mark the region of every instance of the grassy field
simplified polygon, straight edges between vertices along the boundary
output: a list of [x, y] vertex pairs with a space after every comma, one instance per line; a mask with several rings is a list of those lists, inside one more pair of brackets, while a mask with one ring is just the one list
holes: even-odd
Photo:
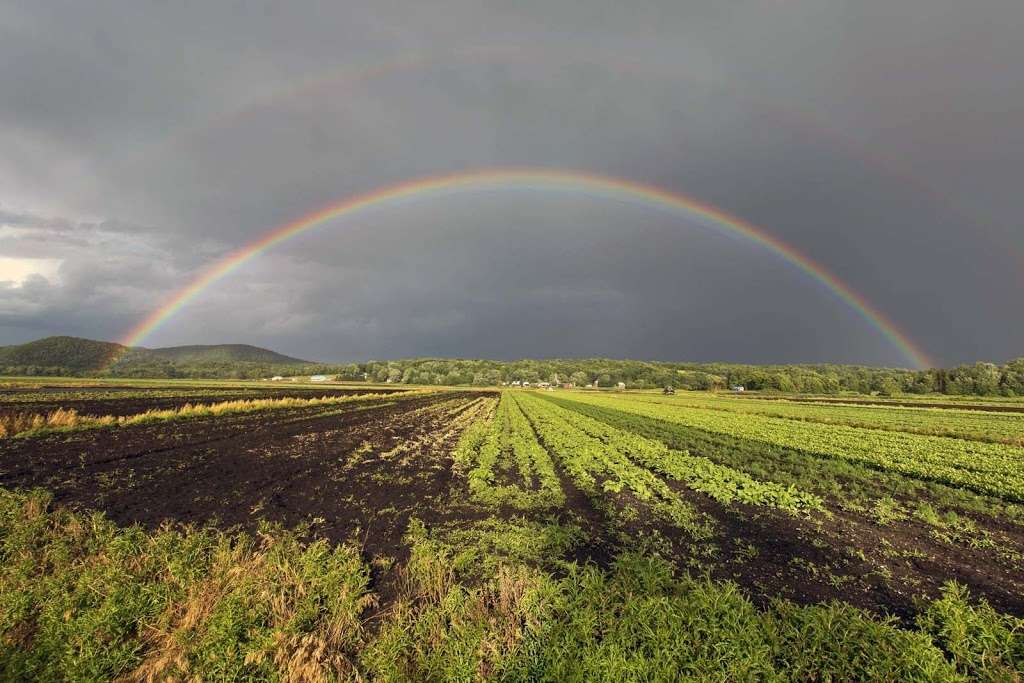
[[905, 400], [862, 397], [784, 397], [616, 392], [424, 389], [387, 393], [379, 385], [270, 387], [268, 383], [83, 382], [18, 380], [0, 386], [0, 418], [25, 426], [0, 439], [0, 680], [549, 680], [824, 680], [1021, 681], [1024, 655], [1024, 403]]

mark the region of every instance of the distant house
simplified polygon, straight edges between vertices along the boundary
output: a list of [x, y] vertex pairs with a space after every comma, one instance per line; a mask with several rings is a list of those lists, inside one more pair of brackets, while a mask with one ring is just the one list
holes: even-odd
[[573, 389], [575, 386], [575, 384], [571, 382], [567, 383], [564, 383], [561, 385], [563, 389]]
[[308, 379], [312, 382], [325, 382], [329, 380], [329, 377], [326, 375], [313, 375]]
[[745, 391], [745, 387], [741, 385], [735, 385], [731, 387], [732, 392], [741, 393]]
[[271, 377], [271, 381], [283, 381], [283, 376], [278, 375]]

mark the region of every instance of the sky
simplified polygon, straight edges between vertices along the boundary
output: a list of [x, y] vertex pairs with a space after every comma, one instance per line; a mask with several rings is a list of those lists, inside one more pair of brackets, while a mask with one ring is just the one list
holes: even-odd
[[[0, 345], [60, 334], [118, 341], [220, 260], [297, 218], [342, 200], [419, 178], [516, 166], [606, 176], [681, 194], [741, 219], [810, 259], [868, 303], [937, 365], [1024, 357], [1024, 5], [1017, 0], [840, 0], [514, 2], [282, 2], [14, 0], [0, 9]], [[838, 295], [770, 248], [695, 218], [588, 193], [509, 188], [418, 197], [332, 220], [268, 249], [204, 290], [142, 339], [143, 346], [248, 342], [307, 359], [339, 361], [421, 356], [510, 358], [602, 356], [684, 361], [839, 362], [908, 367], [916, 362]]]

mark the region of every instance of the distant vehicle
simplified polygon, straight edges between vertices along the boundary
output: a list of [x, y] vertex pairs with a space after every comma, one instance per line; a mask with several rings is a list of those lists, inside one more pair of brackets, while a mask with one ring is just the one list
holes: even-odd
[[283, 376], [277, 375], [272, 377], [271, 376], [271, 381], [283, 381]]
[[329, 377], [326, 375], [313, 375], [308, 379], [312, 382], [325, 382], [329, 380]]
[[674, 395], [675, 391], [674, 387], [670, 386], [666, 386], [663, 390], [663, 394], [666, 395]]
[[736, 385], [731, 387], [732, 392], [741, 393], [745, 391], [745, 387], [741, 385]]

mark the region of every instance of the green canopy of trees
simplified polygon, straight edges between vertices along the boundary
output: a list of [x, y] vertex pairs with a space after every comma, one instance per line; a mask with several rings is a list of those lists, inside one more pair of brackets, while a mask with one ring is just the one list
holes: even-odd
[[568, 359], [503, 361], [459, 359], [412, 359], [341, 364], [278, 364], [243, 362], [178, 363], [166, 360], [128, 358], [101, 372], [84, 371], [76, 367], [29, 364], [0, 364], [0, 375], [102, 376], [168, 378], [225, 378], [250, 379], [279, 376], [324, 374], [337, 376], [340, 380], [382, 382], [395, 384], [493, 386], [514, 382], [572, 383], [577, 386], [615, 387], [621, 382], [631, 389], [670, 387], [687, 390], [719, 390], [742, 384], [747, 390], [831, 394], [843, 392], [872, 393], [885, 395], [937, 393], [954, 395], [1005, 396], [1024, 396], [1024, 357], [1002, 365], [985, 363], [919, 371], [842, 365], [786, 365], [764, 366], [720, 363], [680, 363], [601, 359]]
[[340, 364], [307, 363], [262, 349], [237, 345], [209, 347], [180, 347], [159, 350], [127, 349], [116, 344], [68, 337], [53, 337], [17, 346], [0, 347], [0, 375], [91, 376], [204, 379], [209, 378], [255, 379], [278, 375], [287, 376], [320, 374], [336, 376], [339, 380], [421, 385], [492, 386], [515, 382], [571, 384], [578, 386], [616, 387], [620, 382], [632, 389], [671, 387], [689, 390], [719, 390], [742, 384], [747, 390], [825, 394], [850, 392], [888, 395], [938, 393], [955, 395], [1024, 396], [1024, 357], [1002, 365], [981, 362], [948, 369], [911, 370], [842, 365], [752, 365], [721, 363], [686, 363], [604, 359], [490, 360], [425, 358]]

